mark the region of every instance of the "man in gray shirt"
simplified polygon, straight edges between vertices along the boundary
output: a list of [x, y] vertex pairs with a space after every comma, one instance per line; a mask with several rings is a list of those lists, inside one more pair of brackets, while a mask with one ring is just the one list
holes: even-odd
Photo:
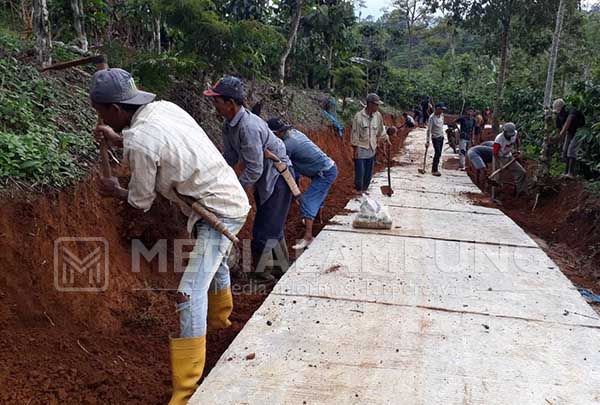
[[255, 270], [252, 276], [258, 282], [273, 282], [274, 278], [264, 266], [272, 252], [277, 265], [283, 273], [290, 267], [284, 233], [284, 228], [290, 206], [292, 195], [287, 183], [274, 166], [273, 160], [264, 158], [264, 151], [268, 150], [288, 166], [291, 172], [291, 162], [287, 155], [284, 143], [269, 130], [266, 122], [243, 107], [244, 92], [241, 80], [232, 76], [225, 76], [203, 94], [211, 99], [219, 115], [225, 118], [223, 129], [224, 157], [228, 164], [233, 166], [242, 161], [245, 167], [238, 179], [248, 193], [253, 189], [256, 206], [256, 213], [253, 225], [253, 233], [251, 248]]

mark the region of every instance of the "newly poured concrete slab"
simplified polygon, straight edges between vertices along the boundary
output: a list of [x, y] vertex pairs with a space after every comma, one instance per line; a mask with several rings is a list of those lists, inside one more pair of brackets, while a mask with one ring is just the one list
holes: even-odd
[[[352, 230], [353, 212], [335, 218], [291, 268], [227, 350], [191, 399], [190, 404], [533, 404], [600, 404], [600, 320], [562, 273], [529, 236], [499, 210], [472, 205], [462, 192], [471, 188], [464, 173], [444, 171], [442, 179], [414, 174], [424, 151], [424, 133], [420, 129], [410, 134], [405, 152], [397, 160], [411, 165], [393, 168], [392, 183], [397, 192], [391, 199], [380, 195], [379, 186], [387, 174], [378, 174], [368, 194], [388, 205], [394, 220], [394, 228], [389, 231]], [[352, 200], [346, 208], [358, 210], [359, 200]], [[454, 158], [447, 151], [442, 159]]]
[[554, 263], [539, 249], [389, 236], [352, 234], [324, 231], [318, 237], [319, 249], [309, 249], [296, 261], [293, 272], [279, 282], [274, 291], [279, 294], [295, 296], [308, 296], [440, 309], [572, 324], [584, 324], [600, 326], [600, 320], [591, 307], [583, 300]]
[[[600, 372], [599, 333], [598, 329], [532, 322], [486, 316], [329, 299], [280, 296], [273, 293], [249, 322], [200, 387], [191, 402], [197, 404], [524, 404], [591, 404], [600, 402]], [[247, 360], [248, 354], [255, 354], [253, 359]]]

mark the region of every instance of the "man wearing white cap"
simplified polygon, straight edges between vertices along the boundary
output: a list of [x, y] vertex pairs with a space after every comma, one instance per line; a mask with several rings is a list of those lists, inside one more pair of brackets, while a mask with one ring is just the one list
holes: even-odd
[[[520, 144], [515, 124], [510, 122], [504, 124], [503, 131], [496, 138], [493, 145], [493, 169], [494, 171], [502, 167], [511, 162], [513, 158], [512, 149]], [[515, 180], [517, 187], [517, 196], [526, 191], [526, 170], [517, 162], [515, 161], [506, 169], [509, 170]], [[495, 176], [494, 180], [500, 182], [501, 172]], [[492, 192], [492, 198], [495, 199], [495, 190], [493, 187]]]

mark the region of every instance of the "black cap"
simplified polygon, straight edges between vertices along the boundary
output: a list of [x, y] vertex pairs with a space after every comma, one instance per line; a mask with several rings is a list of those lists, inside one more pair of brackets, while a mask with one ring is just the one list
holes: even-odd
[[439, 103], [435, 105], [436, 110], [437, 108], [441, 108], [443, 110], [447, 110], [446, 106], [442, 103]]
[[285, 131], [286, 131], [292, 128], [292, 126], [283, 122], [284, 121], [279, 118], [272, 118], [267, 121], [267, 122], [269, 129], [274, 132]]
[[244, 92], [243, 85], [242, 81], [238, 78], [233, 76], [225, 76], [216, 83], [212, 88], [205, 91], [203, 93], [204, 96], [212, 97], [223, 96], [241, 100], [244, 98]]

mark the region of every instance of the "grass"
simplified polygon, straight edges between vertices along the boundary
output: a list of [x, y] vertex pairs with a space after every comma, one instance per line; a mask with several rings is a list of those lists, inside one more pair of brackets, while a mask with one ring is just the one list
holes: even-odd
[[585, 190], [591, 195], [596, 198], [600, 198], [600, 180], [596, 180], [594, 181], [590, 181], [585, 183]]
[[9, 31], [0, 28], [0, 46], [6, 54], [0, 60], [0, 187], [4, 188], [12, 181], [26, 184], [35, 188], [49, 187], [58, 188], [71, 184], [85, 175], [90, 161], [96, 158], [96, 149], [90, 130], [94, 123], [94, 114], [87, 102], [87, 94], [82, 87], [62, 79], [60, 74], [41, 74], [32, 66], [16, 59], [30, 46]]

